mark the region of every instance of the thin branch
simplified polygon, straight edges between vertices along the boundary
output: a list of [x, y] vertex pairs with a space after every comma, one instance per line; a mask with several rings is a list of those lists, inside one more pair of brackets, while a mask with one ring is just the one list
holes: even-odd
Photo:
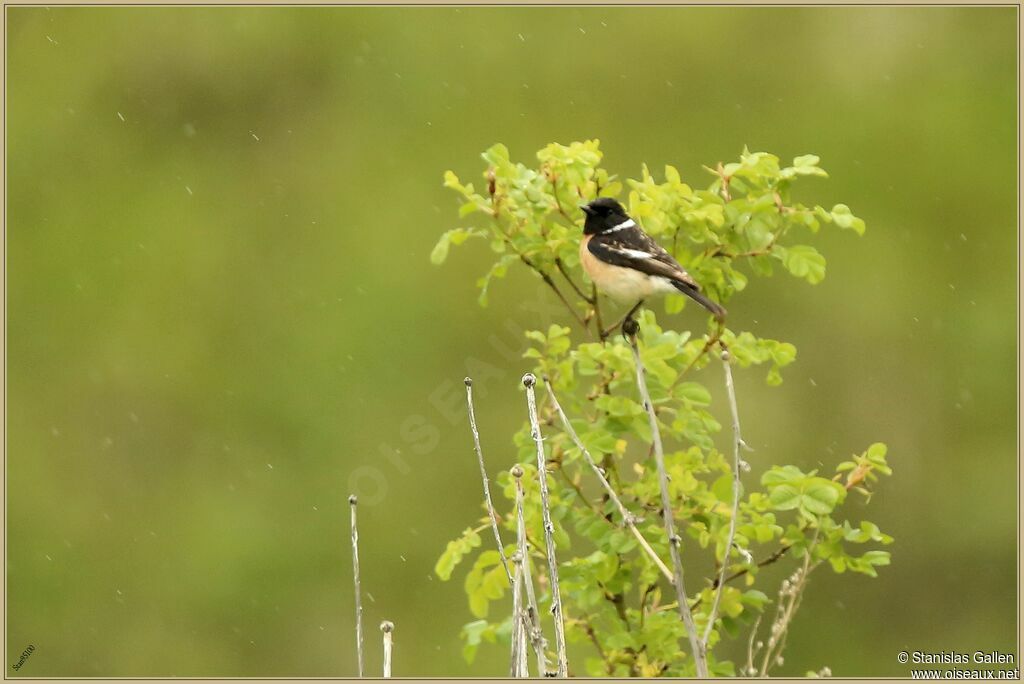
[[683, 377], [687, 375], [690, 370], [694, 368], [697, 363], [713, 348], [715, 344], [719, 342], [721, 335], [724, 332], [720, 326], [714, 334], [709, 336], [701, 350], [687, 366], [678, 374], [676, 378], [669, 387], [669, 394], [680, 383]]
[[533, 648], [537, 662], [538, 676], [546, 676], [548, 665], [545, 651], [547, 646], [540, 624], [539, 611], [532, 580], [530, 567], [529, 548], [523, 507], [524, 499], [524, 493], [521, 479], [524, 473], [523, 468], [517, 464], [510, 471], [515, 480], [516, 492], [517, 549], [522, 555], [522, 576], [526, 586], [526, 599], [527, 603], [526, 614], [529, 624], [529, 639]]
[[[790, 545], [783, 545], [766, 558], [756, 563], [756, 567], [760, 568], [774, 563], [780, 559], [788, 552], [791, 547]], [[743, 568], [724, 578], [724, 583], [726, 584], [749, 573], [750, 568]], [[712, 589], [717, 589], [723, 582], [720, 577], [715, 579], [712, 585]], [[695, 608], [695, 604], [690, 607]]]
[[752, 628], [748, 642], [746, 669], [739, 673], [742, 676], [755, 676], [757, 673], [757, 668], [753, 665], [753, 661], [763, 644], [764, 643], [759, 641], [755, 642], [763, 614], [759, 614], [756, 619]]
[[560, 594], [557, 561], [555, 554], [554, 526], [551, 520], [546, 468], [545, 450], [538, 420], [534, 388], [536, 381], [534, 374], [528, 373], [523, 376], [523, 383], [526, 388], [529, 417], [532, 429], [532, 435], [536, 445], [538, 476], [540, 486], [541, 502], [552, 598], [551, 610], [554, 617], [557, 664], [556, 676], [560, 678], [568, 677], [568, 669], [562, 607]]
[[501, 235], [506, 243], [522, 262], [537, 273], [547, 285], [551, 288], [581, 326], [590, 335], [589, 327], [580, 315], [572, 305], [566, 298], [549, 274], [538, 266], [516, 246], [507, 232], [502, 228], [495, 214], [495, 222]]
[[731, 515], [728, 534], [714, 597], [702, 640], [702, 646], [706, 651], [713, 630], [724, 588], [725, 579], [735, 537], [741, 494], [741, 472], [747, 464], [742, 460], [740, 454], [741, 448], [746, 446], [742, 438], [729, 354], [723, 343], [721, 357], [724, 371], [725, 383], [732, 420], [733, 442], [733, 491]]
[[514, 678], [529, 677], [526, 655], [525, 626], [523, 619], [522, 598], [522, 566], [523, 560], [521, 550], [517, 549], [512, 556], [512, 561], [516, 568], [514, 574], [512, 585], [512, 592], [513, 606], [511, 628], [511, 652], [509, 676]]
[[759, 677], [765, 677], [772, 665], [781, 660], [781, 655], [784, 648], [789, 626], [800, 604], [808, 575], [817, 567], [817, 563], [811, 566], [811, 560], [821, 528], [816, 528], [813, 538], [805, 551], [804, 561], [801, 567], [790, 577], [784, 580], [780, 588], [778, 605], [759, 673]]
[[614, 666], [601, 645], [593, 626], [587, 617], [582, 621], [585, 632], [593, 644], [605, 666], [606, 673], [610, 675], [614, 674]]
[[473, 380], [467, 376], [464, 381], [466, 388], [467, 401], [469, 421], [473, 439], [474, 447], [478, 460], [482, 479], [485, 502], [490, 520], [493, 533], [501, 561], [511, 586], [513, 583], [513, 579], [504, 550], [504, 546], [500, 538], [498, 517], [495, 511], [490, 493], [488, 477], [484, 462], [475, 416], [472, 389]]
[[653, 449], [658, 471], [661, 495], [663, 520], [669, 544], [675, 579], [674, 583], [680, 617], [685, 626], [695, 664], [697, 677], [704, 678], [708, 676], [707, 661], [702, 642], [699, 640], [685, 589], [684, 574], [679, 547], [682, 539], [675, 532], [672, 503], [668, 486], [668, 481], [660, 432], [652, 401], [646, 386], [645, 371], [639, 350], [636, 335], [635, 323], [627, 332], [635, 363], [638, 389], [648, 416], [652, 434]]
[[557, 189], [557, 175], [551, 172], [548, 177], [551, 182], [552, 188], [552, 193], [558, 213], [568, 221], [570, 225], [575, 225], [575, 223], [571, 217], [567, 214], [562, 205], [558, 196]]
[[674, 583], [674, 577], [672, 573], [650, 545], [636, 526], [637, 518], [625, 507], [606, 477], [603, 470], [598, 466], [587, 449], [578, 436], [558, 401], [550, 381], [546, 384], [551, 401], [562, 422], [566, 432], [583, 455], [586, 461], [623, 517], [623, 523], [632, 533], [640, 545], [670, 583]]
[[356, 637], [358, 672], [360, 679], [364, 676], [363, 640], [362, 619], [361, 590], [358, 551], [358, 537], [356, 507], [357, 509], [357, 496], [350, 495], [348, 499], [351, 513], [351, 538], [355, 600], [356, 626]]
[[392, 635], [394, 626], [392, 622], [386, 620], [381, 623], [380, 628], [383, 634], [383, 678], [390, 678], [392, 671], [392, 650], [393, 646]]
[[[755, 564], [755, 567], [760, 568], [773, 564], [779, 560], [792, 548], [791, 544], [784, 544], [777, 549], [771, 554]], [[724, 583], [728, 583], [749, 573], [751, 567], [746, 567], [735, 572], [724, 579]], [[720, 586], [720, 578], [715, 578], [711, 588], [716, 589]], [[854, 481], [843, 486], [848, 491], [857, 483]], [[702, 599], [698, 598], [695, 603], [691, 603], [691, 609], [695, 609]], [[801, 526], [800, 531], [804, 531], [805, 526]]]
[[547, 272], [534, 265], [531, 261], [520, 255], [523, 260], [535, 270], [549, 287], [553, 290], [558, 297], [569, 310], [577, 321], [589, 335], [590, 330], [588, 325], [564, 295]]
[[584, 493], [577, 482], [571, 478], [564, 468], [559, 463], [558, 471], [564, 481], [575, 491], [581, 502], [589, 508], [595, 513], [600, 515], [604, 513], [599, 506], [587, 499]]
[[721, 195], [727, 204], [731, 199], [729, 184], [731, 180], [731, 176], [727, 175], [721, 162], [719, 162], [716, 169], [722, 181], [721, 188]]
[[560, 257], [555, 257], [555, 263], [556, 267], [579, 297], [588, 303], [593, 304], [591, 297], [585, 294], [580, 287], [578, 287], [568, 272], [563, 262]]

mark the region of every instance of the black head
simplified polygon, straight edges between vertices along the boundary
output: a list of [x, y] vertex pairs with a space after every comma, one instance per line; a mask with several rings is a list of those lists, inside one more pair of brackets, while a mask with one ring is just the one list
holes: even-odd
[[581, 206], [586, 216], [584, 234], [589, 235], [605, 232], [629, 220], [625, 210], [619, 202], [612, 198], [603, 197]]

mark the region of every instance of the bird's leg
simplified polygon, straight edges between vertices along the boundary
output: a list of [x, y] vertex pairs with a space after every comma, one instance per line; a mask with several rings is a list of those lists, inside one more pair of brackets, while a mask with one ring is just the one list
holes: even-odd
[[723, 334], [725, 331], [725, 317], [724, 312], [714, 314], [714, 318], [716, 326], [715, 332], [709, 340], [709, 344], [719, 343]]
[[635, 327], [635, 323], [633, 316], [642, 305], [645, 300], [641, 299], [635, 304], [623, 318], [607, 329], [602, 332], [601, 336], [602, 340], [617, 328], [622, 327], [623, 329], [623, 333], [626, 334], [626, 327], [631, 321], [633, 325], [629, 327]]
[[633, 315], [639, 310], [645, 300], [640, 299], [626, 315], [621, 323], [625, 327], [628, 322], [634, 322]]

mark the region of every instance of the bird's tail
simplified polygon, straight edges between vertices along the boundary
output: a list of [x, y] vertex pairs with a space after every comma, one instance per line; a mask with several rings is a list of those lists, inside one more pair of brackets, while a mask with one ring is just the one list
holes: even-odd
[[716, 319], [721, 320], [725, 318], [727, 312], [722, 306], [712, 301], [702, 294], [700, 290], [687, 283], [677, 281], [673, 281], [673, 285], [681, 292], [695, 301], [714, 315]]

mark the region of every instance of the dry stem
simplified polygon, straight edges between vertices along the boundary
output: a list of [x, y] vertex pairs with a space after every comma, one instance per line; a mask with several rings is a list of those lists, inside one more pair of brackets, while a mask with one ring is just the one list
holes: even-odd
[[359, 565], [357, 519], [356, 513], [357, 499], [356, 495], [350, 495], [348, 499], [351, 513], [351, 539], [355, 597], [356, 627], [356, 637], [358, 672], [360, 678], [364, 676], [363, 642], [362, 619], [361, 590]]
[[726, 388], [732, 420], [733, 442], [733, 491], [731, 515], [728, 534], [714, 597], [702, 640], [702, 648], [706, 651], [717, 615], [729, 566], [729, 560], [734, 542], [741, 494], [740, 474], [746, 464], [741, 460], [740, 451], [745, 445], [742, 439], [734, 386], [731, 370], [729, 354], [723, 343], [719, 342], [722, 347], [721, 357], [723, 364]]
[[653, 549], [636, 526], [636, 518], [624, 505], [607, 479], [602, 469], [596, 463], [578, 436], [559, 403], [550, 382], [547, 382], [547, 388], [551, 401], [559, 416], [568, 435], [583, 455], [588, 464], [594, 472], [611, 499], [619, 510], [623, 518], [623, 522], [636, 538], [639, 544], [671, 584], [675, 581], [672, 572]]
[[523, 509], [524, 493], [521, 479], [524, 473], [522, 466], [516, 465], [510, 470], [515, 480], [516, 492], [517, 541], [517, 550], [521, 551], [522, 577], [526, 587], [526, 615], [529, 626], [529, 639], [534, 651], [537, 663], [538, 676], [546, 676], [548, 666], [545, 650], [547, 645], [541, 627], [539, 618], [540, 614], [532, 581], [529, 554], [529, 546], [526, 533], [525, 518]]
[[380, 628], [383, 633], [383, 678], [390, 678], [392, 670], [392, 647], [393, 649], [392, 635], [394, 627], [393, 623], [385, 620], [381, 623]]
[[557, 561], [555, 554], [554, 526], [551, 520], [546, 468], [546, 456], [537, 413], [534, 386], [537, 380], [533, 374], [527, 373], [523, 378], [523, 383], [526, 388], [529, 417], [537, 452], [537, 464], [540, 489], [543, 520], [552, 598], [551, 610], [554, 618], [557, 662], [556, 677], [567, 678], [568, 670], [562, 606], [559, 585]]
[[485, 502], [493, 533], [501, 561], [510, 584], [513, 585], [513, 578], [504, 551], [504, 547], [500, 537], [497, 515], [495, 511], [490, 493], [488, 477], [484, 462], [475, 416], [472, 389], [472, 379], [466, 376], [465, 381], [469, 420], [474, 443], [474, 447], [478, 460], [482, 479]]
[[665, 465], [663, 447], [656, 415], [646, 384], [644, 367], [642, 362], [634, 329], [628, 337], [635, 363], [638, 389], [648, 416], [652, 432], [653, 449], [658, 471], [662, 504], [663, 522], [669, 542], [669, 546], [675, 577], [674, 585], [677, 597], [678, 610], [687, 632], [695, 664], [697, 677], [706, 678], [708, 674], [706, 654], [703, 647], [703, 643], [699, 640], [685, 589], [684, 574], [679, 548], [681, 540], [674, 530], [673, 511], [668, 485], [668, 477]]

